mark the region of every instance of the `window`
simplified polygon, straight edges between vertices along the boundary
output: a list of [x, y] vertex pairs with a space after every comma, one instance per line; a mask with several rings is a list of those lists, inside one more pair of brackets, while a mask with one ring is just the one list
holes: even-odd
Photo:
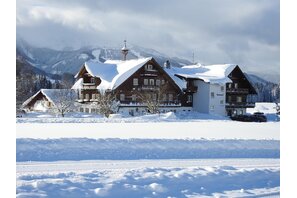
[[150, 85], [154, 86], [154, 79], [150, 79], [149, 81]]
[[50, 107], [50, 102], [49, 101], [45, 101], [45, 105], [48, 107]]
[[161, 80], [161, 84], [164, 85], [165, 84], [165, 80]]
[[243, 102], [242, 101], [242, 96], [237, 96], [237, 100], [235, 100], [239, 103]]
[[134, 78], [133, 80], [133, 84], [134, 86], [138, 86], [138, 78]]
[[228, 83], [228, 88], [232, 89], [230, 88], [232, 88], [232, 83]]
[[89, 100], [89, 94], [85, 94], [85, 99], [88, 100]]
[[82, 108], [80, 108], [80, 112], [84, 112], [84, 109]]
[[220, 100], [220, 104], [224, 104], [224, 100]]
[[156, 86], [160, 86], [160, 82], [161, 83], [159, 79], [157, 79], [156, 82]]
[[239, 110], [239, 115], [243, 115], [243, 110]]
[[136, 95], [134, 93], [132, 96], [132, 101], [136, 101]]
[[232, 101], [232, 97], [230, 96], [228, 96], [227, 101], [227, 102], [231, 102]]
[[237, 89], [238, 87], [238, 83], [234, 83], [234, 88]]
[[215, 96], [214, 92], [211, 92], [211, 98], [214, 98]]
[[120, 101], [125, 101], [125, 94], [120, 94]]
[[213, 111], [215, 108], [214, 104], [213, 106], [212, 104], [210, 107], [210, 111], [211, 109]]
[[148, 79], [144, 79], [144, 85], [148, 85]]
[[95, 83], [95, 78], [91, 77], [93, 78], [90, 79], [91, 83]]
[[187, 102], [192, 102], [192, 95], [187, 95]]
[[221, 92], [224, 92], [224, 86], [221, 86]]
[[153, 65], [149, 64], [145, 66], [145, 69], [148, 70], [153, 70]]
[[85, 108], [85, 113], [89, 113], [89, 108]]
[[96, 113], [96, 109], [92, 108], [91, 111], [91, 113]]
[[96, 94], [92, 94], [92, 99], [95, 100], [96, 98]]
[[168, 94], [168, 99], [171, 103], [173, 100], [173, 94]]

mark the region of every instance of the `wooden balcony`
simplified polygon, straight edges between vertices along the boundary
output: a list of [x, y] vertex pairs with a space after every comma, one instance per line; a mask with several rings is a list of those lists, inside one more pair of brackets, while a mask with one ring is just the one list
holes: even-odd
[[145, 90], [156, 91], [160, 89], [160, 87], [151, 85], [144, 85], [140, 86], [141, 91], [142, 90]]
[[239, 94], [249, 94], [249, 89], [243, 88], [226, 88], [226, 93]]
[[253, 103], [248, 103], [240, 102], [242, 103], [233, 102], [229, 103], [231, 102], [226, 102], [226, 108], [254, 108], [255, 106], [255, 104]]

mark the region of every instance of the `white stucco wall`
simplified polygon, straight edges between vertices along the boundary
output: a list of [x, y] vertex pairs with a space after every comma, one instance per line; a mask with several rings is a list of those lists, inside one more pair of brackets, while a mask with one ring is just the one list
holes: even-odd
[[[226, 114], [225, 109], [225, 98], [226, 98], [225, 94], [225, 90], [226, 88], [224, 84], [211, 84], [210, 87], [210, 94], [209, 98], [210, 98], [209, 106], [210, 110], [209, 113], [214, 114], [220, 115], [224, 115]], [[214, 97], [211, 96], [211, 95], [213, 91]]]
[[[225, 84], [212, 84], [197, 80], [193, 83], [199, 88], [197, 92], [193, 94], [193, 110], [196, 111], [203, 113], [215, 114], [220, 115], [224, 115], [226, 114], [225, 109], [225, 91], [226, 89]], [[223, 85], [223, 91], [221, 88]], [[213, 98], [212, 95], [212, 91], [213, 93]]]
[[196, 111], [203, 113], [209, 113], [209, 106], [210, 88], [210, 84], [202, 81], [196, 80], [195, 82], [194, 80], [194, 85], [198, 87], [198, 88], [197, 92], [193, 94], [193, 110]]

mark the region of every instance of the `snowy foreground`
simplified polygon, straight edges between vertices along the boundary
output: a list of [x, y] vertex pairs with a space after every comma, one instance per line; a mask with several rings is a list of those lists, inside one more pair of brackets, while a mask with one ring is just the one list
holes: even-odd
[[16, 189], [17, 197], [48, 197], [52, 198], [67, 197], [81, 198], [86, 197], [106, 197], [115, 198], [119, 197], [128, 198], [157, 197], [162, 198], [174, 197], [178, 198], [195, 197], [280, 197], [280, 170], [279, 163], [280, 149], [279, 140], [254, 140], [224, 139], [219, 140], [193, 139], [123, 139], [116, 138], [106, 139], [71, 138], [47, 139], [40, 139], [18, 138], [16, 142], [16, 157], [17, 161], [16, 170]]
[[205, 159], [201, 160], [152, 160], [122, 161], [79, 161], [37, 162], [27, 162], [17, 163], [17, 197], [75, 197], [79, 198], [86, 197], [115, 197], [130, 198], [153, 197], [167, 198], [172, 197], [180, 198], [189, 197], [279, 197], [280, 193], [280, 171], [278, 159]]
[[127, 117], [120, 115], [113, 115], [113, 119], [108, 119], [95, 115], [71, 115], [66, 118], [58, 118], [44, 114], [25, 115], [29, 117], [17, 118], [16, 131], [16, 191], [17, 197], [48, 197], [52, 198], [69, 197], [81, 198], [86, 197], [134, 198], [153, 197], [163, 198], [226, 197], [280, 197], [280, 168], [279, 164], [280, 150], [280, 126], [279, 117], [266, 104], [252, 109], [247, 112], [265, 111], [269, 121], [265, 123], [249, 123], [233, 121], [225, 117], [212, 116], [205, 114], [176, 114], [170, 113], [158, 115], [148, 115], [137, 117]]

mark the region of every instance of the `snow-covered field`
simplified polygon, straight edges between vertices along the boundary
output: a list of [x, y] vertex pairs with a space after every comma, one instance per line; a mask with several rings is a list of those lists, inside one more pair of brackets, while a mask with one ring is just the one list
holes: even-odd
[[100, 159], [109, 160], [124, 160], [147, 159], [190, 159], [213, 158], [279, 158], [280, 154], [280, 144], [278, 140], [227, 140], [210, 140], [202, 139], [198, 140], [190, 139], [187, 140], [177, 139], [105, 139], [69, 138], [63, 138], [59, 139], [16, 139], [16, 161], [47, 161], [70, 160], [96, 160]]
[[150, 197], [177, 197], [175, 198], [192, 197], [279, 197], [280, 193], [280, 171], [278, 159], [205, 159], [201, 160], [152, 160], [122, 161], [82, 161], [36, 162], [17, 163], [17, 197], [104, 197], [125, 197], [129, 198]]
[[125, 198], [154, 197], [166, 198], [223, 197], [280, 197], [280, 168], [279, 164], [280, 150], [280, 126], [279, 117], [268, 108], [273, 109], [273, 105], [264, 105], [249, 109], [248, 113], [264, 110], [269, 122], [263, 123], [250, 123], [234, 121], [224, 117], [195, 113], [169, 113], [157, 115], [132, 116], [114, 115], [108, 119], [98, 115], [84, 114], [72, 114], [65, 118], [57, 118], [51, 115], [43, 114], [28, 114], [22, 118], [17, 118], [16, 131], [16, 177], [17, 184], [16, 189], [17, 197], [78, 197], [121, 197]]

